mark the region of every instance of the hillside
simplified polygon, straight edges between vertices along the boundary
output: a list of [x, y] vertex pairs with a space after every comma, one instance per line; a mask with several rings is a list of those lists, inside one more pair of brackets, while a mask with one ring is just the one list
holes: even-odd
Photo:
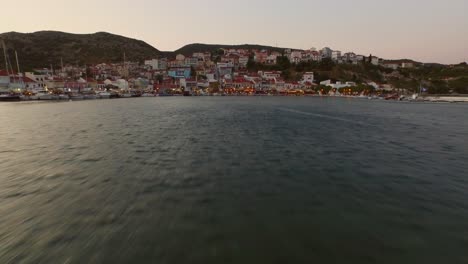
[[[146, 43], [142, 41], [102, 32], [91, 34], [75, 34], [53, 31], [42, 31], [33, 33], [22, 33], [12, 32], [0, 34], [0, 38], [5, 41], [11, 61], [14, 61], [14, 51], [17, 50], [22, 69], [29, 70], [35, 67], [45, 67], [51, 64], [58, 68], [59, 64], [62, 57], [65, 64], [77, 65], [92, 64], [106, 62], [116, 62], [123, 61], [123, 55], [125, 51], [128, 60], [139, 61], [160, 55], [160, 51]], [[4, 58], [0, 55], [0, 65], [4, 65]]]
[[196, 43], [194, 44], [190, 44], [183, 47], [173, 52], [174, 55], [178, 54], [182, 54], [186, 56], [192, 55], [195, 52], [209, 52], [213, 53], [220, 49], [255, 49], [260, 50], [264, 49], [272, 51], [283, 52], [285, 48], [281, 48], [268, 46], [251, 44], [233, 45], [211, 44], [204, 44]]

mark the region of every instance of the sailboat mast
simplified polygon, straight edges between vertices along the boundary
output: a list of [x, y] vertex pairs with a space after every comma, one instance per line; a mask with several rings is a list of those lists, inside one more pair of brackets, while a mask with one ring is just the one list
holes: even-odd
[[22, 76], [21, 76], [19, 63], [17, 51], [15, 49], [15, 55], [17, 67], [18, 77], [21, 84], [21, 88], [24, 89], [24, 84]]
[[19, 64], [17, 51], [15, 49], [15, 56], [17, 67], [18, 74], [20, 74], [20, 69]]
[[7, 55], [6, 48], [4, 40], [2, 40], [2, 45], [4, 54], [5, 64], [5, 69], [7, 72], [8, 77], [9, 75], [8, 64]]

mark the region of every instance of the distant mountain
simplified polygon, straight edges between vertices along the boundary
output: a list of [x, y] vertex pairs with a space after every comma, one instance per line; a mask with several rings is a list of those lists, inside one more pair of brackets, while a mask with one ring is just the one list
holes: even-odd
[[189, 44], [173, 52], [174, 55], [178, 54], [182, 54], [186, 56], [192, 55], [195, 52], [214, 52], [220, 49], [254, 49], [261, 50], [263, 49], [272, 51], [283, 52], [286, 48], [281, 48], [269, 46], [250, 44], [234, 45], [212, 44], [204, 44], [197, 43], [193, 44]]
[[[100, 32], [92, 34], [75, 34], [53, 31], [42, 31], [33, 33], [22, 33], [12, 32], [0, 34], [0, 38], [5, 41], [11, 61], [14, 62], [14, 51], [17, 51], [22, 69], [29, 70], [36, 67], [46, 67], [52, 64], [56, 68], [59, 64], [62, 57], [65, 64], [81, 65], [88, 64], [93, 64], [105, 62], [122, 62], [124, 51], [128, 61], [141, 61], [145, 59], [160, 56], [161, 52], [143, 41], [129, 38], [104, 32]], [[4, 56], [0, 56], [0, 65], [4, 65]]]

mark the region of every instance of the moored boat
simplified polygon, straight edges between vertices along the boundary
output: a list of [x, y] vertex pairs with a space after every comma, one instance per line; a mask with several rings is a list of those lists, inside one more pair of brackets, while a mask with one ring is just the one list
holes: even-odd
[[88, 100], [98, 99], [96, 98], [98, 97], [94, 94], [84, 94], [83, 97], [83, 99]]
[[83, 100], [84, 98], [84, 96], [80, 94], [76, 94], [72, 93], [73, 94], [69, 94], [70, 101], [71, 100]]
[[103, 91], [102, 92], [98, 92], [97, 97], [98, 98], [103, 99], [107, 99], [111, 98], [111, 93]]
[[57, 96], [57, 98], [52, 94], [47, 91], [43, 90], [41, 90], [36, 93], [38, 100], [54, 100], [58, 98]]
[[132, 94], [127, 92], [122, 92], [124, 93], [120, 93], [119, 96], [121, 98], [128, 98], [132, 97]]
[[70, 99], [68, 95], [66, 94], [59, 94], [58, 97], [59, 100], [69, 100]]
[[2, 94], [0, 94], [0, 101], [10, 101], [8, 102], [15, 101], [20, 101], [21, 99], [20, 95], [16, 94], [6, 93]]

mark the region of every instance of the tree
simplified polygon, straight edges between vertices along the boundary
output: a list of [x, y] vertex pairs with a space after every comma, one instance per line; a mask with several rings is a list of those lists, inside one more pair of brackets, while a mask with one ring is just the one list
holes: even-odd
[[456, 92], [462, 94], [468, 94], [468, 77], [464, 77], [449, 81], [449, 87], [455, 91]]
[[190, 73], [192, 78], [196, 78], [197, 77], [197, 73], [194, 67], [192, 65], [190, 68], [191, 72]]
[[163, 79], [163, 75], [159, 74], [157, 74], [155, 78], [158, 83], [162, 83]]
[[209, 89], [211, 93], [218, 93], [220, 90], [220, 86], [219, 82], [211, 82], [209, 85]]
[[94, 78], [94, 74], [91, 67], [86, 67], [86, 77], [89, 78]]
[[257, 70], [257, 64], [254, 59], [253, 55], [249, 56], [247, 64], [247, 68], [250, 72], [251, 71]]
[[284, 56], [280, 56], [278, 57], [277, 58], [277, 64], [282, 71], [286, 70], [291, 68], [291, 63], [288, 57]]
[[335, 65], [335, 64], [332, 59], [328, 58], [325, 58], [321, 60], [318, 66], [319, 69], [323, 71], [331, 71]]
[[315, 90], [318, 92], [322, 92], [322, 94], [325, 94], [330, 92], [331, 88], [331, 87], [323, 85], [319, 85], [317, 86], [316, 86]]

